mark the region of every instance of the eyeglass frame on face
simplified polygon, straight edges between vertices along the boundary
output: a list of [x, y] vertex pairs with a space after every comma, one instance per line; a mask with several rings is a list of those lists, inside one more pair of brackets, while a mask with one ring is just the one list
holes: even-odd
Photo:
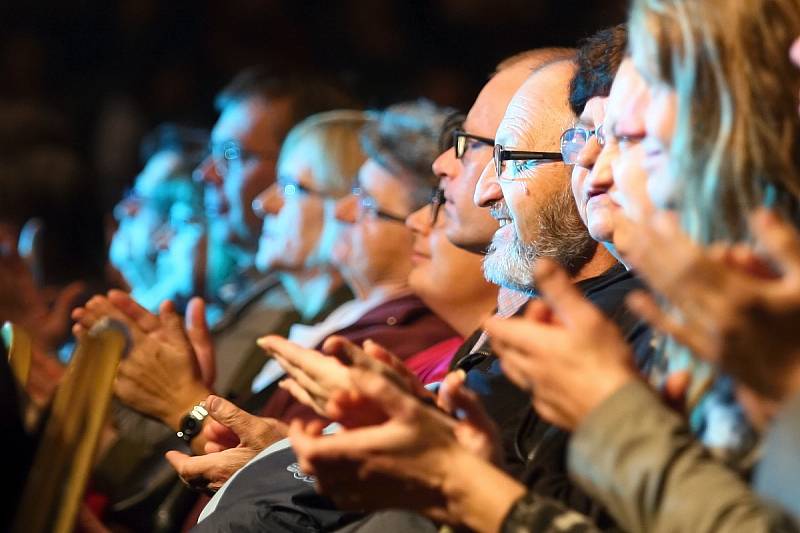
[[[605, 146], [606, 142], [606, 137], [604, 125], [601, 125], [592, 130], [578, 126], [565, 130], [562, 134], [560, 140], [561, 153], [564, 163], [573, 165], [576, 164], [578, 156], [583, 149], [588, 143], [593, 136], [597, 139], [597, 143], [601, 147]], [[583, 132], [585, 139], [578, 149], [573, 152], [565, 152], [565, 145], [571, 141], [564, 140], [568, 134], [573, 133]], [[574, 159], [567, 156], [567, 153], [574, 153]], [[573, 147], [579, 144], [572, 142]]]
[[564, 161], [561, 152], [544, 152], [517, 150], [508, 150], [503, 145], [494, 144], [493, 158], [495, 166], [496, 175], [498, 179], [502, 179], [502, 174], [505, 161], [532, 161], [555, 162]]
[[357, 180], [355, 180], [351, 190], [351, 194], [356, 197], [357, 204], [356, 221], [362, 220], [368, 215], [388, 221], [405, 224], [405, 217], [392, 214], [379, 208], [375, 199], [371, 196], [363, 191]]
[[469, 146], [466, 140], [471, 139], [487, 146], [494, 146], [496, 141], [492, 138], [485, 137], [469, 133], [460, 129], [453, 130], [453, 147], [456, 159], [462, 159], [467, 151]]
[[239, 142], [232, 140], [228, 140], [221, 143], [209, 143], [208, 148], [208, 153], [215, 164], [222, 168], [227, 169], [231, 161], [242, 161], [254, 158], [268, 160], [277, 160], [276, 155], [245, 148]]

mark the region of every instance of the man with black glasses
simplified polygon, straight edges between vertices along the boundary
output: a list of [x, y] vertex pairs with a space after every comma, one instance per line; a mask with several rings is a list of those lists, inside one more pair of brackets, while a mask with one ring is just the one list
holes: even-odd
[[461, 126], [453, 132], [453, 145], [438, 156], [433, 165], [434, 173], [440, 177], [445, 201], [442, 207], [447, 213], [446, 233], [450, 241], [457, 246], [478, 253], [485, 253], [497, 225], [487, 211], [476, 206], [473, 201], [475, 186], [482, 171], [491, 158], [495, 132], [511, 98], [533, 69], [553, 60], [567, 58], [574, 54], [574, 50], [565, 48], [544, 48], [519, 53], [499, 63], [494, 73], [479, 94]]

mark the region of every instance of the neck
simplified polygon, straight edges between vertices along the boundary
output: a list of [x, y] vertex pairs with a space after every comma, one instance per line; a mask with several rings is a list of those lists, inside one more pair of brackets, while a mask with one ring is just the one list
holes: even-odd
[[572, 279], [573, 282], [577, 282], [594, 277], [598, 276], [614, 266], [618, 263], [617, 259], [610, 253], [606, 247], [598, 244], [592, 257], [579, 271]]
[[619, 263], [620, 262], [627, 270], [631, 270], [631, 266], [626, 262], [613, 243], [614, 242], [602, 242], [603, 246], [607, 249], [609, 253], [613, 255]]
[[342, 284], [341, 276], [335, 270], [322, 268], [300, 273], [288, 272], [281, 272], [279, 276], [281, 283], [286, 290], [294, 307], [300, 314], [303, 320], [308, 320], [320, 313], [331, 296]]
[[467, 338], [491, 316], [497, 304], [498, 291], [499, 287], [493, 284], [485, 283], [485, 287], [480, 290], [467, 295], [456, 302], [452, 299], [442, 300], [427, 298], [421, 295], [419, 296], [431, 310], [451, 327], [463, 338]]
[[345, 276], [345, 281], [352, 291], [358, 300], [366, 300], [374, 296], [377, 297], [382, 294], [386, 295], [391, 294], [400, 294], [410, 292], [407, 280], [407, 275], [404, 277], [387, 277], [383, 279], [368, 280], [365, 276], [354, 275], [348, 272]]

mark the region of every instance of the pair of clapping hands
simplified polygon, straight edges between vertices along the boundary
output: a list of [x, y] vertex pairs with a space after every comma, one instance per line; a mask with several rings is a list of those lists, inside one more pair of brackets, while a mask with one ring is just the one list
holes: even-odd
[[[332, 336], [324, 342], [321, 352], [304, 348], [280, 336], [267, 336], [258, 341], [259, 346], [276, 359], [288, 373], [281, 386], [322, 416], [338, 421], [345, 427], [354, 428], [386, 422], [389, 418], [380, 408], [362, 399], [358, 385], [364, 376], [376, 377], [418, 408], [430, 411], [429, 421], [435, 421], [440, 430], [460, 440], [473, 451], [488, 456], [497, 456], [493, 426], [481, 409], [476, 397], [463, 387], [463, 372], [450, 375], [440, 390], [438, 397], [426, 389], [398, 358], [376, 343], [367, 340], [361, 348], [342, 337]], [[205, 455], [191, 457], [176, 451], [168, 452], [166, 456], [188, 485], [215, 491], [239, 469], [268, 445], [287, 435], [287, 427], [277, 420], [255, 416], [216, 396], [209, 396], [205, 404], [213, 420], [204, 426]], [[463, 413], [464, 420], [458, 421], [447, 413], [456, 412]], [[310, 426], [321, 431], [324, 426], [323, 422], [314, 422]], [[430, 406], [438, 403], [438, 409]]]

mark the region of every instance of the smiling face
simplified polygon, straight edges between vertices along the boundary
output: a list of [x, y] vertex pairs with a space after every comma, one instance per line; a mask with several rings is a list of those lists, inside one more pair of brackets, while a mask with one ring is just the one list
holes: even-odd
[[[596, 106], [592, 110], [588, 103], [583, 114], [596, 118], [602, 114], [605, 137], [605, 145], [599, 153], [597, 144], [587, 144], [573, 173], [573, 191], [578, 206], [593, 238], [608, 245], [613, 241], [615, 212], [622, 208], [627, 216], [637, 219], [644, 213], [650, 211], [652, 207], [646, 191], [647, 181], [643, 167], [644, 149], [642, 141], [645, 132], [644, 113], [649, 103], [649, 92], [647, 86], [630, 59], [625, 59], [620, 66], [605, 104], [605, 113], [600, 113]], [[578, 165], [592, 166], [590, 171], [579, 171]]]
[[[447, 213], [445, 230], [449, 239], [455, 245], [474, 252], [485, 252], [497, 227], [497, 223], [486, 210], [474, 205], [473, 198], [476, 185], [483, 169], [492, 157], [492, 147], [479, 141], [469, 140], [462, 159], [456, 159], [453, 147], [442, 153], [433, 163], [434, 174], [440, 177], [445, 199], [443, 210]], [[491, 139], [494, 135], [511, 98], [530, 73], [530, 62], [522, 62], [502, 70], [492, 77], [479, 94], [464, 123], [463, 129], [468, 133]]]
[[[496, 176], [494, 163], [487, 164], [476, 188], [475, 200], [478, 205], [487, 208], [500, 225], [493, 237], [491, 246], [484, 263], [484, 273], [490, 281], [514, 289], [528, 291], [533, 290], [532, 266], [538, 256], [551, 256], [575, 274], [593, 253], [595, 246], [578, 215], [570, 190], [569, 168], [561, 162], [545, 161], [507, 161], [501, 177]], [[496, 142], [510, 149], [558, 152], [560, 133], [575, 120], [566, 102], [569, 81], [574, 73], [574, 66], [567, 61], [546, 66], [529, 77], [513, 98], [497, 131]]]
[[[610, 232], [608, 225], [610, 218], [608, 213], [609, 203], [607, 195], [597, 194], [596, 184], [592, 184], [592, 180], [588, 180], [591, 172], [595, 181], [602, 174], [603, 169], [595, 167], [602, 149], [596, 135], [592, 135], [578, 154], [577, 159], [572, 171], [571, 180], [572, 191], [578, 211], [592, 238], [598, 241], [605, 241]], [[605, 115], [606, 97], [594, 97], [588, 100], [580, 117], [577, 126], [588, 131], [596, 131], [603, 123]]]

